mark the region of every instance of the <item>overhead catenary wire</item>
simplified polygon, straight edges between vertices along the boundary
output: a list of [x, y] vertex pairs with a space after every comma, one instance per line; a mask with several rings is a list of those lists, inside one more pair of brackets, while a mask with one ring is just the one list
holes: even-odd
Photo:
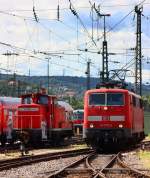
[[[122, 70], [128, 65], [128, 67], [125, 69], [127, 69], [132, 66], [132, 65], [136, 63], [135, 58], [137, 57], [134, 57], [126, 66], [122, 67], [121, 71]], [[147, 0], [143, 0], [142, 2], [138, 4], [138, 6], [142, 4], [142, 3], [146, 1]], [[131, 64], [130, 63], [133, 59], [135, 61]], [[121, 72], [117, 72], [117, 75], [118, 75], [122, 72], [120, 71]], [[126, 15], [128, 15], [135, 10], [132, 10], [131, 12]], [[116, 76], [116, 73], [115, 75], [112, 77]], [[129, 64], [130, 64], [130, 65], [129, 65]]]
[[[82, 54], [76, 53], [67, 53], [63, 52], [59, 51], [61, 52], [55, 51], [44, 51], [46, 52], [42, 51], [31, 50], [23, 48], [13, 45], [3, 42], [0, 41], [0, 44], [6, 46], [11, 47], [9, 48], [20, 50], [24, 53], [26, 53], [26, 51], [30, 52], [30, 55], [35, 54], [39, 54], [37, 53], [42, 54], [58, 57], [63, 57], [60, 55], [70, 55], [68, 56], [73, 55], [71, 56], [77, 55], [77, 56]], [[17, 52], [16, 55], [18, 55]], [[11, 53], [10, 54], [11, 56]]]
[[79, 20], [84, 29], [88, 36], [91, 40], [95, 46], [95, 47], [99, 48], [98, 47], [96, 43], [89, 33], [86, 27], [82, 21], [80, 17], [76, 11], [72, 3], [71, 4], [71, 0], [69, 0], [70, 5], [70, 9], [74, 16], [76, 16]]
[[[130, 11], [124, 16], [116, 23], [109, 29], [106, 31], [106, 34], [111, 32], [113, 30], [125, 20], [130, 14], [134, 12], [134, 9], [133, 9]], [[138, 2], [138, 6], [142, 5], [146, 0], [141, 1], [139, 4]], [[96, 40], [98, 40], [98, 41], [103, 38], [104, 34]], [[90, 43], [91, 43], [91, 41], [87, 42]], [[82, 44], [83, 45], [86, 43]]]
[[[51, 62], [51, 64], [55, 64], [54, 65], [67, 68], [71, 70], [83, 73], [85, 72], [81, 70], [70, 66], [58, 63], [54, 62]], [[47, 62], [47, 60], [40, 57], [39, 57], [32, 55], [31, 55], [27, 53], [24, 54], [24, 55], [29, 57], [32, 58], [36, 59], [40, 61]], [[6, 71], [9, 72], [14, 71], [12, 70], [9, 69], [9, 70]], [[24, 63], [19, 63], [22, 64]]]
[[[44, 25], [43, 23], [39, 21], [39, 23], [37, 24], [41, 25], [41, 27], [45, 29], [46, 30], [47, 30], [56, 35], [56, 36], [64, 41], [68, 42], [69, 45], [71, 45], [71, 41], [68, 40], [58, 34], [50, 29], [46, 26], [45, 27], [45, 23]], [[66, 50], [72, 50], [74, 48], [75, 51], [77, 48], [80, 44], [79, 45], [78, 43], [76, 48], [74, 45], [73, 43], [72, 46]], [[61, 21], [60, 20], [60, 22], [61, 22]], [[79, 30], [78, 29], [78, 31], [79, 31]]]
[[[30, 51], [31, 52], [31, 54], [27, 53], [26, 51], [25, 54], [28, 54], [29, 57], [31, 57], [31, 58], [36, 58], [42, 61], [45, 61], [44, 59], [34, 56], [33, 53], [40, 53], [35, 51]], [[6, 45], [12, 47], [12, 48], [17, 48], [18, 49], [18, 48], [24, 51], [24, 50], [28, 50], [23, 48], [20, 48], [15, 46], [11, 46], [10, 44], [2, 43], [1, 41], [0, 44]], [[76, 61], [77, 63], [80, 63], [80, 64], [86, 64], [81, 62], [82, 62]], [[62, 66], [65, 67], [65, 65], [60, 65], [60, 64], [58, 64], [59, 66]], [[71, 68], [75, 70], [77, 70], [75, 68]], [[69, 66], [66, 66], [67, 68], [69, 68]], [[53, 63], [54, 64], [57, 65], [56, 63]], [[70, 58], [69, 61], [71, 61]], [[75, 61], [72, 61], [72, 62], [75, 62]], [[53, 55], [52, 53], [51, 55]], [[50, 55], [50, 52], [49, 55]], [[72, 54], [69, 54], [72, 55]], [[65, 60], [65, 59], [62, 59]], [[80, 57], [82, 57], [80, 56]], [[94, 66], [94, 65], [92, 64]], [[57, 53], [56, 54], [57, 54]], [[63, 54], [63, 53], [62, 54]], [[74, 54], [73, 54], [74, 55]], [[59, 56], [58, 56], [59, 57]], [[95, 65], [96, 66], [96, 65]], [[97, 68], [98, 69], [98, 68]], [[78, 71], [78, 70], [77, 71]]]
[[[34, 17], [32, 20], [36, 21], [35, 20]], [[36, 11], [38, 11], [37, 9]], [[34, 51], [33, 49], [32, 51]], [[61, 10], [61, 9], [60, 8], [60, 10]], [[36, 51], [35, 50], [35, 52], [36, 52]], [[64, 55], [65, 55], [65, 54], [64, 53]]]
[[46, 26], [42, 23], [39, 21], [39, 23], [37, 24], [42, 25], [40, 26], [54, 34], [59, 38], [64, 41], [69, 42], [67, 43], [71, 43], [71, 42], [62, 36], [53, 31]]
[[[135, 5], [135, 3], [125, 4], [116, 4], [104, 5], [101, 3], [100, 2], [101, 7], [103, 8], [107, 7], [105, 8], [110, 8], [108, 7], [112, 8], [115, 7], [113, 8], [120, 7], [134, 7]], [[34, 10], [28, 9], [17, 9], [13, 8], [15, 9], [6, 9], [2, 11], [9, 12], [7, 11], [12, 12], [16, 12], [14, 11], [18, 12], [16, 11], [21, 12], [31, 12]], [[44, 11], [57, 11], [57, 8], [47, 8], [43, 9], [36, 9], [37, 12]], [[77, 6], [78, 9], [89, 9], [92, 7], [88, 6]], [[59, 9], [60, 11], [69, 10], [67, 5], [66, 7], [62, 7]], [[150, 5], [150, 3], [147, 2], [146, 4], [146, 2], [141, 4], [146, 5]], [[1, 8], [0, 10], [1, 12]]]
[[39, 19], [35, 10], [35, 6], [33, 6], [33, 14], [36, 22], [38, 23], [39, 21]]
[[[37, 17], [37, 15], [35, 11], [35, 7], [33, 5], [33, 10], [32, 10], [34, 14], [34, 17], [28, 17], [15, 14], [6, 12], [4, 11], [0, 11], [0, 13], [12, 16], [20, 18], [24, 20], [30, 20], [38, 22], [39, 22], [39, 20], [43, 18], [38, 19], [40, 18]], [[89, 33], [81, 20], [79, 16], [78, 17], [78, 18], [82, 24], [82, 25], [87, 32], [90, 38], [91, 38], [89, 34]], [[58, 20], [56, 19], [51, 19], [52, 20]], [[57, 36], [59, 36], [60, 38], [60, 35], [57, 34]], [[95, 43], [95, 46], [96, 44], [93, 40], [93, 43]], [[65, 25], [62, 21], [59, 22], [63, 23]], [[56, 35], [56, 33], [52, 32], [55, 34]], [[49, 19], [47, 19], [47, 20], [51, 20]], [[64, 39], [65, 38], [61, 37], [62, 38]], [[81, 33], [80, 30], [79, 32]]]
[[[54, 34], [58, 37], [64, 40], [65, 41], [69, 42], [67, 43], [72, 43], [66, 39], [55, 32], [49, 29], [43, 24], [39, 21], [41, 18], [39, 19], [35, 13], [35, 9], [34, 11], [34, 18], [32, 17], [27, 17], [14, 14], [5, 12], [4, 11], [0, 11], [0, 13], [12, 16], [21, 18], [22, 19], [25, 21], [26, 20], [30, 20], [35, 21], [36, 19], [36, 23], [37, 22], [46, 29], [50, 31], [50, 32]], [[60, 22], [65, 25], [61, 20]], [[55, 20], [57, 19], [53, 19], [51, 20]], [[73, 28], [72, 29], [73, 31]]]
[[117, 73], [110, 77], [112, 78], [110, 79], [114, 79], [116, 76], [121, 74], [123, 70], [127, 70], [128, 69], [135, 64], [135, 57], [133, 58], [126, 64], [117, 72], [115, 72]]
[[[76, 68], [72, 67], [62, 64], [58, 63], [60, 64], [53, 62], [50, 63], [52, 64], [63, 67], [76, 71], [81, 72], [85, 72], [81, 70]], [[31, 57], [39, 60], [43, 60], [42, 58], [34, 56], [29, 56]], [[44, 60], [45, 61], [47, 62], [47, 60]]]
[[[33, 55], [35, 54], [33, 53], [40, 53], [35, 51], [25, 49], [23, 48], [17, 47], [13, 45], [1, 42], [0, 43], [0, 44], [10, 47], [14, 49], [14, 48], [17, 49], [21, 50], [22, 51], [23, 49], [23, 53], [27, 55], [29, 56], [27, 57], [35, 58], [42, 61], [46, 62], [47, 60], [41, 58]], [[64, 67], [69, 68], [76, 71], [80, 71], [81, 73], [81, 70], [68, 66], [67, 65], [59, 64], [52, 62], [52, 64], [53, 64]], [[80, 63], [82, 62], [77, 61], [77, 63], [86, 64], [84, 63]], [[54, 54], [50, 54], [48, 55], [52, 55]], [[27, 53], [30, 52], [32, 53]], [[73, 62], [75, 62], [74, 60]], [[82, 72], [84, 72], [83, 70]], [[29, 52], [26, 52], [27, 51]]]
[[[25, 19], [24, 20], [25, 26], [27, 30], [28, 39], [26, 43], [26, 46], [27, 46], [29, 40], [32, 46], [32, 49], [34, 49], [33, 40], [32, 42], [32, 37], [35, 32], [35, 30], [34, 28], [31, 35], [30, 32], [28, 28], [28, 25]], [[25, 48], [26, 48], [26, 47], [25, 47]]]
[[[19, 16], [14, 14], [7, 13], [5, 14], [10, 15], [18, 17], [23, 18], [23, 20], [31, 20], [34, 21], [34, 18], [29, 18], [28, 16], [28, 18], [23, 16]], [[114, 27], [115, 29], [115, 27], [117, 24], [113, 26], [109, 31], [113, 29]], [[1, 12], [0, 11], [0, 13], [1, 13]], [[4, 13], [4, 12], [3, 11], [3, 13]], [[125, 17], [124, 16], [124, 18], [125, 18]], [[26, 19], [26, 18], [27, 18], [28, 19]], [[55, 19], [54, 18], [54, 20], [55, 20]]]
[[35, 21], [34, 20], [34, 18], [32, 17], [23, 16], [15, 14], [8, 12], [7, 12], [0, 10], [0, 14], [3, 14], [15, 17], [20, 18], [24, 20], [24, 19], [29, 20]]

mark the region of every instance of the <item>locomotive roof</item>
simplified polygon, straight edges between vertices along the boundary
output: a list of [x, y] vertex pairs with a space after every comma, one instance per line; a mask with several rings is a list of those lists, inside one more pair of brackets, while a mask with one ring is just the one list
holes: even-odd
[[98, 89], [95, 89], [87, 90], [86, 93], [87, 94], [101, 92], [115, 92], [128, 93], [131, 95], [134, 95], [136, 97], [141, 98], [141, 96], [137, 94], [126, 89], [113, 88], [109, 89], [111, 88], [107, 89], [109, 88], [102, 88]]
[[84, 110], [82, 109], [78, 109], [73, 111], [74, 113], [79, 112], [84, 112]]
[[0, 97], [0, 103], [5, 104], [20, 104], [21, 103], [21, 99], [20, 98], [12, 97]]
[[104, 92], [127, 92], [129, 91], [125, 89], [111, 88], [107, 89], [109, 88], [101, 88], [99, 89], [95, 89], [87, 90], [86, 93], [91, 93]]
[[39, 93], [29, 93], [21, 95], [21, 97], [31, 96], [34, 95], [38, 96], [39, 95], [52, 97], [56, 98], [56, 95], [51, 95]]
[[73, 111], [73, 110], [72, 106], [68, 103], [64, 101], [58, 101], [58, 103], [60, 106], [64, 107], [66, 111]]

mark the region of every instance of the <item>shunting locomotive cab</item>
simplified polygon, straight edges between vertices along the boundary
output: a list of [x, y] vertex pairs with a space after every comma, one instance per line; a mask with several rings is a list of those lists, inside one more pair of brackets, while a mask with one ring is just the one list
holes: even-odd
[[[22, 103], [18, 108], [18, 116], [14, 121], [14, 134], [17, 138], [19, 137], [23, 138], [25, 134], [26, 139], [30, 139], [30, 141], [32, 141], [36, 142], [40, 140], [42, 141], [47, 140], [50, 134], [48, 129], [51, 122], [52, 116], [53, 111], [54, 101], [56, 97], [54, 96], [49, 97], [49, 96], [44, 94], [38, 93], [34, 93], [36, 94], [30, 94], [22, 95]], [[49, 120], [48, 118], [49, 116]]]
[[37, 144], [44, 141], [53, 143], [60, 142], [66, 137], [68, 137], [72, 136], [73, 132], [72, 125], [70, 118], [68, 117], [69, 111], [62, 105], [58, 103], [56, 96], [52, 95], [49, 95], [41, 93], [33, 93], [35, 94], [30, 94], [22, 95], [22, 103], [18, 108], [18, 116], [14, 121], [14, 135], [17, 138], [29, 139], [25, 142], [31, 142]]

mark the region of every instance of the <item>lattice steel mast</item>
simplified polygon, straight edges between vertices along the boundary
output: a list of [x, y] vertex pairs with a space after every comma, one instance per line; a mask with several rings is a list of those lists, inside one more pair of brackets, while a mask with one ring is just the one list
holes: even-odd
[[102, 70], [101, 74], [102, 82], [107, 82], [109, 79], [108, 64], [108, 50], [107, 46], [106, 33], [106, 32], [105, 17], [108, 16], [110, 16], [110, 14], [100, 14], [100, 17], [101, 15], [104, 19], [104, 37], [102, 51]]
[[143, 8], [141, 7], [135, 6], [135, 11], [137, 15], [137, 21], [136, 36], [136, 56], [135, 71], [135, 92], [141, 95], [142, 95], [142, 59], [141, 44], [141, 17]]
[[95, 6], [95, 2], [93, 6], [93, 7], [95, 11], [100, 18], [103, 17], [104, 21], [104, 33], [103, 31], [104, 35], [103, 34], [104, 38], [103, 40], [102, 55], [102, 72], [100, 72], [100, 75], [103, 83], [108, 81], [109, 79], [108, 64], [108, 51], [107, 47], [106, 32], [106, 27], [105, 18], [108, 16], [110, 16], [110, 14], [102, 14], [100, 13], [100, 9], [97, 9]]

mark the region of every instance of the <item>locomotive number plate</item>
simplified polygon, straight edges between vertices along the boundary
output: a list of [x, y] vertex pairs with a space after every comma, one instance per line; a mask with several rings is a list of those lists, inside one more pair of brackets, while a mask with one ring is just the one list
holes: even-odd
[[100, 127], [105, 128], [109, 128], [113, 126], [112, 124], [100, 124]]
[[104, 121], [110, 120], [110, 117], [108, 116], [102, 116], [102, 120], [106, 120]]

